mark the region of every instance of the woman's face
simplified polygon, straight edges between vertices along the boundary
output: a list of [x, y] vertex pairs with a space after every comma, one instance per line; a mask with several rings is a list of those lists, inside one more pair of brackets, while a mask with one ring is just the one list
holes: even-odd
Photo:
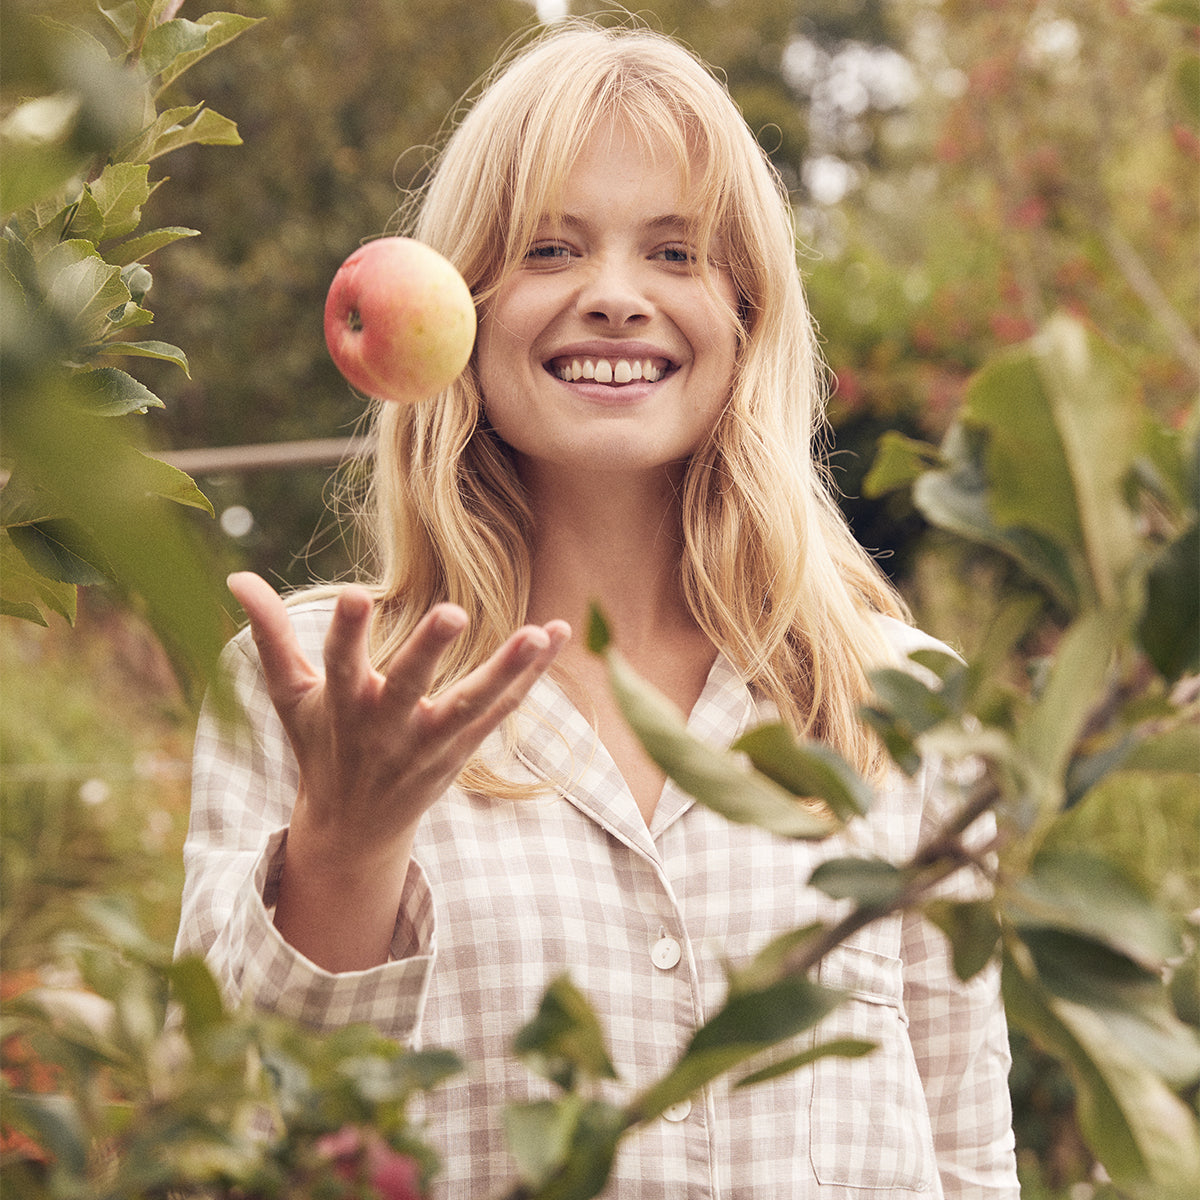
[[[585, 143], [565, 185], [561, 216], [543, 220], [527, 258], [505, 281], [482, 317], [478, 345], [478, 363], [488, 419], [501, 438], [517, 452], [527, 480], [548, 479], [565, 470], [577, 481], [583, 472], [646, 472], [683, 462], [709, 434], [730, 395], [737, 343], [736, 296], [732, 281], [720, 261], [710, 264], [711, 289], [700, 278], [688, 236], [693, 201], [682, 193], [676, 162], [667, 147], [647, 149], [634, 133], [619, 124], [602, 127]], [[709, 254], [719, 260], [723, 250], [717, 242]]]

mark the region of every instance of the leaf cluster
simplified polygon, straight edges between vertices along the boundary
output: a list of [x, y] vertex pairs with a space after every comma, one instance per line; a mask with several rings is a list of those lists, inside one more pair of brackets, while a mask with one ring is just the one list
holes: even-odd
[[[875, 466], [876, 487], [909, 484], [930, 523], [1009, 557], [1026, 580], [973, 663], [934, 649], [914, 652], [908, 666], [874, 673], [874, 698], [863, 712], [903, 773], [936, 769], [953, 801], [940, 826], [907, 863], [841, 857], [823, 861], [808, 883], [849, 908], [840, 920], [787, 932], [730, 977], [725, 1005], [696, 1032], [673, 1068], [621, 1109], [585, 1097], [581, 1086], [612, 1074], [595, 1015], [565, 979], [554, 983], [538, 1016], [518, 1037], [517, 1048], [563, 1090], [562, 1097], [519, 1109], [508, 1125], [525, 1182], [515, 1196], [582, 1200], [599, 1193], [621, 1136], [732, 1071], [743, 1087], [807, 1065], [820, 1056], [869, 1054], [871, 1045], [834, 1041], [748, 1071], [752, 1059], [818, 1024], [843, 998], [811, 977], [823, 957], [861, 927], [888, 914], [919, 909], [949, 937], [956, 971], [965, 980], [999, 963], [1010, 1023], [1060, 1059], [1077, 1087], [1082, 1133], [1123, 1193], [1182, 1198], [1200, 1181], [1200, 1126], [1183, 1096], [1200, 1082], [1200, 1034], [1194, 1005], [1176, 1005], [1172, 980], [1194, 978], [1197, 933], [1183, 919], [1200, 897], [1194, 890], [1180, 905], [1164, 904], [1126, 862], [1078, 838], [1079, 814], [1136, 797], [1200, 828], [1200, 707], [1196, 699], [1197, 559], [1186, 551], [1197, 525], [1195, 448], [1185, 435], [1164, 429], [1147, 415], [1134, 380], [1107, 345], [1071, 318], [1057, 317], [1029, 342], [989, 364], [973, 381], [963, 411], [940, 449], [894, 437]], [[605, 658], [614, 698], [651, 759], [700, 802], [735, 821], [754, 823], [781, 836], [819, 839], [868, 813], [872, 790], [827, 748], [798, 742], [776, 724], [750, 731], [725, 754], [697, 740], [667, 700], [634, 674], [615, 647], [602, 613], [592, 612], [588, 647]], [[998, 666], [1049, 613], [1059, 637], [1039, 680], [1022, 695], [1005, 692]], [[965, 899], [948, 899], [944, 884], [966, 870], [978, 880]]]
[[154, 281], [146, 262], [161, 249], [198, 232], [180, 227], [142, 228], [144, 209], [162, 180], [150, 176], [160, 157], [187, 145], [238, 145], [234, 123], [200, 104], [173, 106], [165, 98], [181, 73], [255, 24], [252, 19], [218, 11], [190, 21], [172, 15], [179, 5], [163, 0], [132, 0], [96, 11], [94, 32], [82, 6], [54, 19], [25, 4], [5, 5], [5, 71], [0, 143], [4, 164], [0, 194], [0, 311], [4, 312], [0, 364], [4, 379], [3, 454], [6, 479], [0, 504], [0, 612], [45, 624], [49, 612], [74, 620], [77, 585], [109, 581], [138, 600], [189, 682], [202, 679], [224, 636], [219, 607], [182, 525], [162, 500], [212, 513], [211, 505], [188, 476], [139, 449], [134, 419], [163, 402], [116, 361], [156, 359], [188, 373], [188, 357], [176, 346], [138, 334], [154, 320], [146, 299]]
[[23, 1132], [44, 1153], [39, 1157], [10, 1151], [4, 1162], [6, 1180], [28, 1197], [154, 1198], [218, 1194], [245, 1198], [354, 1196], [334, 1159], [322, 1149], [322, 1139], [348, 1127], [377, 1130], [389, 1147], [414, 1159], [426, 1180], [436, 1171], [437, 1160], [418, 1135], [409, 1110], [413, 1099], [461, 1069], [457, 1057], [445, 1051], [408, 1052], [370, 1027], [352, 1025], [325, 1036], [273, 1015], [224, 1007], [215, 981], [200, 959], [170, 960], [118, 907], [99, 900], [89, 913], [96, 936], [68, 938], [56, 947], [62, 961], [74, 964], [75, 978], [29, 987], [7, 1000], [0, 1032], [10, 1064], [20, 1044], [55, 1082], [51, 1088], [22, 1087], [9, 1069], [1, 1096], [5, 1129]]

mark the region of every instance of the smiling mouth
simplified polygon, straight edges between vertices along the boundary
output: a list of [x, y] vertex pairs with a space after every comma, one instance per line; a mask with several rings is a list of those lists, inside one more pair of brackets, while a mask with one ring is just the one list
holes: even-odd
[[664, 359], [645, 359], [578, 357], [552, 359], [546, 366], [552, 375], [565, 382], [583, 380], [618, 386], [636, 381], [657, 382], [674, 369], [671, 363]]

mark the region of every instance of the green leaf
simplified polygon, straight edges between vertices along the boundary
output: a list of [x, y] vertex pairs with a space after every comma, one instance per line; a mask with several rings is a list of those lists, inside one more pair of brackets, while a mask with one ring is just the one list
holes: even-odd
[[1138, 637], [1143, 648], [1161, 674], [1170, 681], [1200, 670], [1200, 569], [1200, 524], [1193, 523], [1185, 532], [1171, 543], [1151, 568], [1146, 581], [1146, 602], [1138, 627]]
[[800, 976], [788, 975], [758, 990], [732, 993], [721, 1010], [697, 1030], [685, 1052], [668, 1074], [640, 1094], [630, 1106], [639, 1123], [660, 1115], [667, 1107], [686, 1099], [708, 1083], [756, 1055], [816, 1025], [842, 1000], [842, 993], [827, 989]]
[[839, 754], [816, 742], [800, 743], [782, 723], [768, 723], [751, 730], [735, 742], [732, 749], [747, 754], [756, 769], [797, 797], [823, 800], [841, 820], [866, 814], [873, 798], [871, 788]]
[[199, 236], [199, 231], [183, 227], [163, 227], [130, 239], [115, 246], [107, 248], [105, 257], [110, 263], [122, 267], [141, 261], [159, 249], [181, 239]]
[[90, 1140], [80, 1107], [68, 1096], [7, 1091], [6, 1096], [6, 1120], [31, 1135], [36, 1142], [43, 1147], [68, 1171], [82, 1180], [87, 1169], [87, 1152]]
[[738, 1079], [734, 1085], [735, 1089], [753, 1086], [790, 1073], [826, 1057], [858, 1058], [867, 1055], [876, 1048], [877, 1043], [854, 1039], [837, 1039], [814, 1047]]
[[75, 522], [68, 520], [51, 520], [35, 523], [10, 526], [7, 531], [9, 538], [31, 568], [48, 579], [63, 584], [75, 586], [102, 583], [108, 578], [95, 562], [95, 549], [89, 545], [86, 534]]
[[941, 457], [936, 447], [889, 430], [880, 439], [874, 461], [862, 484], [863, 495], [869, 498], [877, 498], [897, 490], [911, 486], [922, 473], [940, 464]]
[[75, 585], [49, 578], [31, 566], [12, 540], [9, 530], [0, 531], [0, 612], [44, 626], [48, 624], [44, 612], [49, 610], [60, 615], [71, 625], [75, 621], [77, 595]]
[[148, 75], [153, 76], [163, 72], [177, 60], [203, 49], [207, 38], [207, 29], [193, 21], [182, 19], [171, 19], [150, 29], [143, 43], [139, 62]]
[[854, 901], [858, 907], [867, 909], [882, 908], [892, 903], [903, 890], [909, 880], [909, 874], [894, 865], [882, 860], [845, 857], [831, 859], [819, 864], [810, 877], [809, 884], [834, 899]]
[[602, 654], [610, 648], [612, 641], [611, 632], [607, 622], [600, 608], [594, 603], [589, 606], [586, 644], [590, 653], [597, 654]]
[[137, 452], [127, 441], [124, 422], [89, 415], [69, 398], [71, 378], [63, 386], [36, 388], [18, 404], [5, 399], [5, 449], [20, 465], [29, 487], [53, 498], [55, 511], [87, 529], [90, 545], [103, 548], [105, 569], [126, 593], [137, 596], [149, 622], [173, 661], [181, 684], [191, 698], [208, 685], [220, 686], [216, 663], [229, 632], [221, 592], [189, 526], [176, 519], [158, 495], [212, 510], [187, 475]]
[[191, 144], [236, 146], [243, 144], [234, 122], [210, 109], [204, 108], [187, 123], [174, 125], [163, 129], [156, 135], [145, 157], [151, 160]]
[[1137, 963], [1142, 970], [1155, 976], [1164, 970], [1168, 962], [1182, 953], [1182, 942], [1173, 923], [1151, 898], [1111, 861], [1084, 850], [1044, 850], [1034, 858], [1026, 875], [1012, 884], [1005, 895], [1005, 915], [1023, 934], [1035, 929], [1066, 931], [1091, 938]]
[[584, 1104], [573, 1132], [569, 1153], [561, 1168], [550, 1176], [543, 1185], [530, 1192], [527, 1200], [590, 1200], [601, 1193], [609, 1178], [619, 1141], [630, 1124], [624, 1110], [605, 1102], [593, 1100]]
[[149, 325], [153, 322], [153, 314], [132, 300], [108, 314], [108, 326], [105, 332], [106, 337], [111, 337], [118, 333], [128, 329]]
[[144, 412], [151, 408], [163, 408], [162, 401], [140, 382], [121, 370], [114, 368], [98, 368], [82, 373], [77, 377], [80, 397], [90, 411], [102, 416], [115, 416]]
[[1104, 611], [1093, 611], [1075, 622], [1061, 640], [1041, 695], [1022, 717], [1016, 736], [1018, 746], [1034, 770], [1035, 801], [1046, 819], [1063, 804], [1066, 771], [1088, 717], [1101, 696], [1107, 680], [1117, 636], [1116, 621]]
[[241, 141], [234, 122], [199, 104], [166, 109], [134, 139], [122, 146], [115, 156], [116, 161], [144, 163], [190, 144], [211, 144], [240, 145]]
[[1135, 960], [1114, 950], [1100, 940], [1057, 929], [1022, 930], [1022, 939], [1034, 962], [1041, 985], [1058, 998], [1088, 1009], [1107, 1026], [1114, 1041], [1178, 1092], [1191, 1087], [1200, 1081], [1200, 1034], [1179, 1020], [1162, 976], [1145, 970]]
[[871, 672], [870, 680], [878, 705], [891, 714], [909, 736], [915, 737], [929, 730], [956, 714], [944, 697], [908, 670], [896, 668], [883, 668]]
[[86, 192], [93, 198], [100, 220], [100, 227], [94, 241], [125, 236], [133, 232], [141, 222], [142, 208], [152, 191], [148, 181], [148, 164], [120, 162], [108, 164], [98, 178], [86, 187]]
[[78, 98], [59, 94], [30, 100], [11, 111], [0, 124], [0, 153], [5, 167], [0, 174], [0, 218], [6, 220], [13, 213], [47, 198], [59, 195], [66, 184], [84, 170], [90, 156], [75, 146], [71, 140], [79, 113]]
[[1140, 740], [1132, 749], [1123, 764], [1123, 769], [1131, 771], [1156, 772], [1174, 772], [1200, 776], [1200, 725], [1193, 723], [1184, 723], [1174, 727], [1158, 730]]
[[543, 1186], [566, 1160], [582, 1112], [583, 1100], [573, 1093], [554, 1099], [505, 1106], [504, 1123], [508, 1148], [516, 1161], [522, 1182], [535, 1188]]
[[588, 1078], [616, 1078], [616, 1073], [608, 1054], [603, 1033], [594, 1011], [586, 998], [564, 974], [551, 982], [544, 994], [535, 1017], [519, 1031], [514, 1041], [514, 1051], [534, 1070], [568, 1090], [574, 1087], [577, 1072]]
[[1185, 914], [1200, 908], [1200, 838], [1181, 836], [1179, 831], [1200, 829], [1200, 753], [1196, 752], [1200, 731], [1193, 726], [1182, 728], [1145, 747], [1146, 761], [1138, 763], [1139, 749], [1131, 757], [1131, 768], [1112, 773], [1089, 791], [1081, 802], [1049, 827], [1044, 844], [1046, 850], [1072, 851], [1084, 846], [1121, 867], [1144, 893], [1154, 895], [1158, 905], [1168, 912]]
[[876, 732], [892, 760], [905, 775], [913, 777], [920, 768], [922, 759], [912, 734], [904, 728], [902, 721], [890, 711], [870, 706], [860, 708], [859, 718]]
[[104, 228], [104, 219], [98, 203], [86, 184], [83, 191], [70, 209], [69, 230], [72, 237], [94, 243], [98, 242], [102, 237]]
[[1029, 968], [1010, 952], [1005, 959], [1003, 975], [1004, 1004], [1011, 1025], [1047, 1048], [1066, 1068], [1075, 1084], [1079, 1125], [1085, 1139], [1119, 1188], [1149, 1189], [1162, 1200], [1193, 1196], [1200, 1173], [1200, 1132], [1194, 1115], [1160, 1078], [1130, 1056], [1102, 1019], [1089, 1008], [1050, 995], [1036, 983]]
[[[189, 378], [188, 360], [183, 351], [173, 345], [160, 341], [145, 340], [136, 342], [118, 341], [108, 342], [96, 348], [96, 353], [103, 355], [145, 357], [170, 362], [180, 367]], [[156, 402], [155, 407], [162, 407], [162, 403], [152, 393], [148, 393]]]
[[927, 904], [924, 909], [926, 915], [947, 937], [951, 944], [956, 975], [963, 981], [971, 979], [990, 962], [997, 949], [1000, 933], [1000, 925], [993, 905], [988, 901], [955, 902], [946, 900], [936, 900]]
[[45, 305], [73, 324], [85, 340], [98, 342], [106, 328], [109, 312], [130, 300], [130, 293], [122, 281], [120, 268], [104, 261], [96, 252], [91, 243], [80, 239], [70, 239], [57, 245], [40, 265], [45, 283]]
[[638, 676], [614, 648], [605, 651], [610, 685], [624, 717], [652, 760], [690, 796], [735, 822], [757, 825], [781, 836], [795, 838], [821, 838], [833, 832], [840, 824], [830, 811], [802, 803], [769, 778], [751, 768], [731, 753], [718, 751], [690, 734], [681, 713], [667, 698]]
[[731, 994], [760, 990], [790, 974], [789, 963], [802, 946], [812, 941], [828, 928], [822, 923], [813, 923], [776, 936], [757, 952], [749, 963], [729, 972], [729, 990]]
[[181, 470], [150, 455], [134, 452], [129, 457], [126, 466], [127, 475], [131, 485], [141, 487], [145, 495], [159, 497], [184, 506], [198, 509], [210, 516], [216, 516], [211, 502], [198, 487], [190, 476]]
[[172, 988], [172, 996], [182, 1012], [184, 1027], [189, 1039], [193, 1040], [219, 1025], [226, 1013], [219, 988], [211, 972], [202, 958], [193, 956], [172, 962], [167, 968], [167, 975]]
[[133, 43], [138, 24], [139, 6], [134, 0], [124, 0], [124, 2], [111, 6], [97, 5], [98, 9], [126, 44]]
[[258, 23], [262, 18], [251, 18], [227, 12], [211, 12], [198, 17], [196, 22], [174, 21], [158, 26], [146, 40], [148, 47], [154, 34], [168, 25], [182, 24], [191, 28], [171, 34], [172, 52], [160, 67], [151, 70], [151, 74], [159, 74], [159, 93], [202, 58], [231, 41]]
[[1133, 513], [1126, 500], [1125, 487], [1145, 436], [1146, 422], [1136, 382], [1113, 350], [1072, 317], [1057, 315], [1027, 344], [992, 361], [979, 372], [968, 389], [962, 421], [986, 433], [987, 512], [999, 529], [1019, 529], [1053, 544], [1070, 564], [1081, 596], [1094, 596], [1104, 607], [1116, 607], [1140, 547]]
[[1080, 583], [1073, 563], [1063, 549], [1040, 533], [1019, 527], [1003, 527], [994, 519], [989, 506], [989, 480], [985, 465], [986, 436], [959, 421], [950, 428], [940, 450], [946, 467], [925, 473], [916, 481], [913, 491], [914, 504], [931, 524], [969, 540], [992, 548], [1009, 557], [1046, 590], [1057, 603], [1071, 612], [1081, 603]]

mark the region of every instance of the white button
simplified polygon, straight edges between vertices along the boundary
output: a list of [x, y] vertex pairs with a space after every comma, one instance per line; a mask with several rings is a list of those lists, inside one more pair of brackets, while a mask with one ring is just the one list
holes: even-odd
[[655, 966], [667, 971], [677, 965], [681, 957], [681, 948], [679, 942], [668, 936], [663, 936], [653, 947], [651, 951], [651, 959]]
[[690, 1113], [692, 1106], [690, 1100], [684, 1100], [666, 1108], [662, 1114], [665, 1120], [673, 1122], [681, 1122], [687, 1118]]

